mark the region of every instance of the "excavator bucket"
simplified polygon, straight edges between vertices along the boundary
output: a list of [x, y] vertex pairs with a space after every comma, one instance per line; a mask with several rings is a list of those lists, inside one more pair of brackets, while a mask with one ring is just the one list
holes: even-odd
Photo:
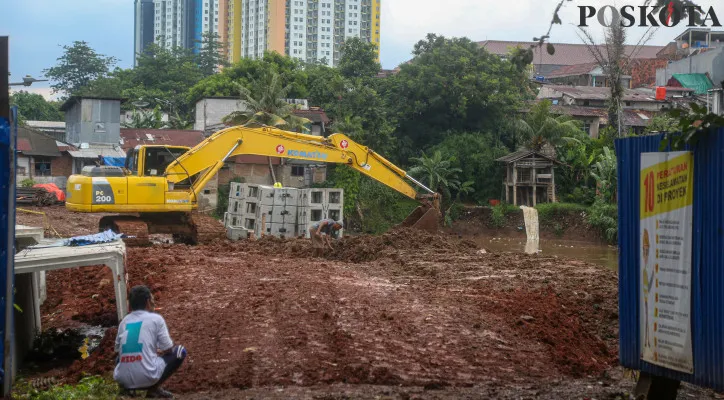
[[434, 197], [432, 203], [426, 203], [416, 208], [399, 226], [404, 227], [410, 227], [431, 232], [436, 232], [440, 226], [441, 216], [439, 209], [439, 201], [437, 197]]

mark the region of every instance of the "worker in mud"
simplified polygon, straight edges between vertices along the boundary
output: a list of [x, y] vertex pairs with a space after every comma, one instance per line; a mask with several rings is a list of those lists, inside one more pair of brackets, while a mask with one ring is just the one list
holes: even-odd
[[187, 354], [186, 348], [179, 345], [174, 346], [163, 317], [155, 312], [155, 306], [153, 296], [148, 287], [140, 285], [132, 288], [129, 297], [129, 303], [131, 311], [120, 323], [115, 343], [115, 349], [119, 354], [114, 372], [114, 378], [123, 390], [125, 395], [134, 395], [136, 390], [145, 390], [147, 398], [173, 398], [172, 394], [160, 387], [181, 365]]
[[324, 219], [312, 225], [309, 230], [314, 250], [314, 256], [319, 257], [323, 256], [325, 248], [327, 247], [331, 250], [333, 250], [330, 239], [333, 233], [336, 234], [339, 230], [343, 228], [343, 222], [332, 219]]

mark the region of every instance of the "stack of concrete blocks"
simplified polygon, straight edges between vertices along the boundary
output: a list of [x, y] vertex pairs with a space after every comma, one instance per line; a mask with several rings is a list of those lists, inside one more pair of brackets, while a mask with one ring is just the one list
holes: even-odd
[[286, 238], [301, 236], [309, 237], [309, 228], [315, 223], [327, 218], [342, 220], [343, 216], [343, 189], [323, 188], [300, 189], [290, 188], [274, 188], [270, 186], [242, 183], [231, 183], [228, 208], [224, 218], [224, 222], [227, 229], [227, 237], [232, 240], [246, 238], [251, 234], [258, 238], [263, 234], [277, 237]]
[[[265, 186], [261, 186], [259, 192], [260, 194], [261, 204], [259, 208], [257, 226], [255, 233], [257, 237], [261, 236], [262, 231], [266, 235], [271, 235], [276, 237], [285, 238], [295, 237], [297, 234], [297, 221], [299, 189], [291, 188], [276, 188]], [[262, 226], [262, 217], [264, 222]]]
[[[343, 219], [343, 211], [344, 193], [343, 189], [333, 188], [312, 188], [310, 189], [303, 189], [300, 194], [297, 222], [299, 235], [303, 235], [309, 239], [309, 228], [316, 223], [324, 219], [330, 218], [339, 221]], [[342, 231], [341, 229], [338, 236], [342, 237]]]
[[227, 229], [227, 237], [232, 240], [247, 238], [250, 233], [256, 233], [258, 222], [258, 211], [261, 204], [261, 200], [260, 195], [261, 185], [248, 184], [232, 182], [230, 186], [230, 191], [228, 208], [224, 218], [225, 225]]

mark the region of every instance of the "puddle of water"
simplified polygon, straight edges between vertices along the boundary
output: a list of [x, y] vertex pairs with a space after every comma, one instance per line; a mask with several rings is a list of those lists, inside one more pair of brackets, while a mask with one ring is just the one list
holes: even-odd
[[[550, 256], [559, 256], [589, 262], [601, 265], [617, 271], [618, 269], [618, 252], [616, 248], [608, 245], [566, 240], [547, 239], [539, 241], [540, 254]], [[507, 252], [526, 253], [527, 240], [523, 238], [504, 238], [474, 237], [469, 239], [475, 242], [480, 246], [494, 252]]]

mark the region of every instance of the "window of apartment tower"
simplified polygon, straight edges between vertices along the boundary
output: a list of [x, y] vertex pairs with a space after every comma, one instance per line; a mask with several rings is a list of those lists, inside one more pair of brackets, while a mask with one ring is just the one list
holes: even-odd
[[51, 157], [34, 157], [35, 165], [35, 176], [51, 176]]
[[302, 166], [292, 166], [291, 171], [291, 176], [298, 177], [303, 177], [304, 175], [304, 167]]

